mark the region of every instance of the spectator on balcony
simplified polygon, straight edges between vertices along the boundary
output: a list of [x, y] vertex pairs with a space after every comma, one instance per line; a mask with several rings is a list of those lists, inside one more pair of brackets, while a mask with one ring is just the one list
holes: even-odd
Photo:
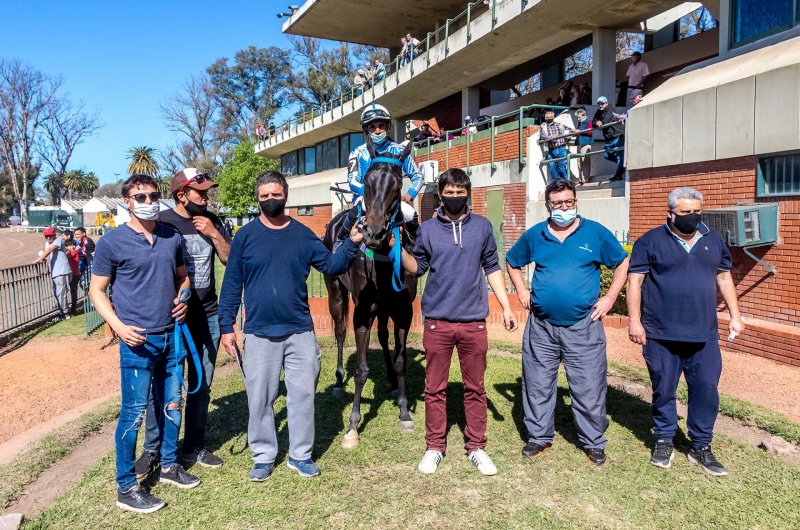
[[355, 95], [360, 96], [363, 92], [364, 87], [366, 79], [366, 75], [363, 69], [358, 69], [355, 77], [353, 82], [355, 89]]
[[402, 67], [411, 62], [417, 55], [417, 47], [421, 44], [417, 39], [412, 37], [411, 33], [408, 33], [404, 39], [401, 39], [403, 46], [401, 51], [402, 57], [400, 65]]
[[273, 122], [269, 122], [269, 136], [271, 137], [275, 136], [276, 132], [276, 128]]
[[[588, 117], [585, 108], [579, 108], [576, 112], [576, 117], [579, 123], [578, 130], [582, 131], [578, 138], [578, 152], [585, 155], [592, 151], [593, 139], [592, 122]], [[591, 156], [584, 156], [577, 158], [579, 180], [579, 184], [584, 184], [590, 181], [591, 177]]]
[[374, 73], [371, 62], [367, 61], [363, 70], [365, 73], [365, 82], [366, 88], [372, 87], [373, 81]]
[[570, 101], [570, 106], [573, 107], [578, 106], [581, 94], [579, 87], [576, 85], [572, 85], [570, 92], [571, 96]]
[[591, 89], [588, 83], [582, 83], [580, 89], [580, 97], [578, 103], [582, 105], [592, 105], [592, 98]]
[[593, 119], [593, 127], [601, 127], [605, 124], [610, 126], [602, 129], [605, 142], [605, 148], [606, 152], [603, 158], [617, 164], [615, 175], [610, 180], [614, 181], [623, 179], [625, 170], [624, 163], [624, 150], [613, 151], [618, 148], [624, 148], [625, 137], [624, 134], [624, 125], [615, 117], [616, 113], [616, 109], [610, 104], [605, 96], [602, 96], [597, 99], [597, 104], [598, 108]]
[[423, 146], [427, 144], [427, 139], [434, 136], [430, 130], [430, 126], [427, 122], [423, 122], [418, 133], [417, 134], [414, 139], [418, 146]]
[[[575, 130], [555, 121], [555, 113], [551, 110], [547, 110], [545, 114], [545, 122], [542, 124], [540, 132], [540, 139], [547, 141], [543, 144], [546, 149], [545, 157], [547, 160], [560, 159], [565, 159], [567, 156], [566, 142], [564, 138], [556, 138], [570, 132]], [[548, 164], [548, 168], [551, 180], [564, 179], [568, 179], [569, 177], [566, 160], [558, 160]]]
[[555, 101], [555, 105], [557, 106], [570, 107], [570, 97], [568, 94], [566, 86], [559, 88], [559, 95]]
[[639, 89], [643, 88], [645, 82], [650, 73], [647, 63], [641, 61], [642, 54], [637, 51], [632, 54], [631, 60], [632, 62], [629, 67], [626, 74], [628, 81], [628, 96], [630, 99], [630, 91], [634, 89]]
[[628, 113], [631, 109], [637, 105], [643, 98], [641, 89], [635, 89], [630, 91], [629, 103], [624, 114], [614, 114], [614, 118], [621, 121], [624, 124], [627, 119]]
[[379, 82], [383, 80], [385, 76], [385, 67], [381, 60], [376, 58], [374, 61], [374, 81]]

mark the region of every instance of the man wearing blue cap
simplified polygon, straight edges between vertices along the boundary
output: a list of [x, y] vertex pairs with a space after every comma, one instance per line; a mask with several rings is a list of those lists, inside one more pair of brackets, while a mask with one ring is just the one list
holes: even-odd
[[625, 169], [624, 164], [624, 150], [616, 151], [611, 150], [618, 148], [624, 148], [625, 141], [624, 132], [625, 134], [624, 125], [614, 117], [616, 110], [614, 106], [610, 104], [605, 96], [601, 96], [597, 100], [598, 109], [595, 114], [593, 120], [593, 126], [598, 127], [614, 123], [609, 127], [602, 129], [605, 142], [605, 153], [604, 158], [617, 164], [617, 168], [614, 176], [610, 180], [614, 181], [623, 179]]

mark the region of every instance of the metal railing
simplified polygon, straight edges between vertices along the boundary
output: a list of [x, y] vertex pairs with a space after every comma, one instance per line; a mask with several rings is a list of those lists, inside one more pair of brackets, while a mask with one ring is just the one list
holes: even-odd
[[[87, 295], [84, 300], [85, 328], [85, 335], [87, 336], [104, 324], [105, 322], [104, 318], [97, 312], [88, 295], [91, 279], [91, 265], [83, 274], [83, 283]], [[107, 293], [110, 297], [110, 287]]]
[[[307, 130], [307, 124], [319, 117], [322, 124], [328, 111], [334, 117], [336, 109], [340, 109], [340, 116], [344, 116], [346, 103], [350, 103], [350, 112], [355, 111], [358, 98], [362, 98], [359, 106], [366, 104], [365, 95], [369, 91], [373, 100], [375, 99], [375, 85], [381, 85], [385, 94], [388, 90], [388, 85], [393, 80], [398, 87], [400, 83], [400, 71], [407, 67], [412, 78], [415, 74], [415, 60], [425, 55], [425, 69], [431, 64], [430, 53], [432, 48], [442, 43], [445, 58], [449, 53], [450, 36], [456, 31], [466, 28], [466, 45], [472, 42], [472, 23], [488, 15], [491, 19], [491, 28], [494, 29], [497, 23], [497, 5], [514, 1], [519, 1], [521, 11], [527, 7], [527, 0], [489, 0], [489, 7], [481, 0], [476, 0], [467, 4], [466, 8], [452, 18], [446, 19], [444, 25], [432, 32], [428, 32], [424, 40], [410, 52], [408, 60], [401, 53], [392, 61], [384, 65], [384, 76], [380, 79], [374, 79], [358, 87], [353, 86], [330, 99], [328, 103], [305, 110], [289, 120], [285, 120], [275, 127], [273, 132], [269, 131], [257, 138], [258, 142], [266, 142], [270, 145], [278, 141], [276, 137], [290, 137], [298, 134]], [[457, 24], [463, 20], [463, 27]]]
[[[46, 263], [40, 262], [10, 268], [0, 269], [0, 335], [12, 333], [28, 325], [60, 314], [55, 297], [52, 278]], [[78, 300], [84, 299], [86, 290], [80, 285], [78, 291]]]

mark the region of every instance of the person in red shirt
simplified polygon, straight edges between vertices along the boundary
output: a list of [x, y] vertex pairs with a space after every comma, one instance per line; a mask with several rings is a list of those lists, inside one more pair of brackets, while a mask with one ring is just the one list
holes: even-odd
[[81, 256], [77, 247], [74, 239], [70, 239], [65, 242], [66, 249], [65, 253], [71, 270], [69, 281], [71, 297], [71, 307], [70, 311], [73, 315], [76, 314], [77, 298], [77, 292], [81, 277], [79, 265], [81, 258]]

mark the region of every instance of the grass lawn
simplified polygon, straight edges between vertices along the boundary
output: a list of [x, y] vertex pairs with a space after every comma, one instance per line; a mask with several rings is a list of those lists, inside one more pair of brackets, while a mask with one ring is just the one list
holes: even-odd
[[[577, 446], [564, 379], [560, 381], [554, 447], [534, 462], [519, 456], [522, 440], [519, 359], [489, 356], [486, 384], [489, 401], [488, 450], [500, 470], [496, 477], [482, 477], [463, 455], [461, 398], [463, 390], [457, 365], [450, 374], [448, 411], [453, 424], [448, 434], [449, 451], [435, 476], [423, 476], [415, 468], [424, 450], [423, 356], [419, 350], [410, 350], [409, 391], [416, 431], [399, 433], [396, 409], [389, 397], [381, 353], [370, 352], [371, 374], [364, 395], [361, 447], [349, 452], [339, 448], [352, 399], [338, 400], [331, 395], [336, 358], [329, 339], [323, 339], [323, 366], [317, 397], [317, 437], [314, 455], [324, 472], [318, 479], [304, 480], [286, 468], [288, 436], [284, 395], [276, 403], [281, 449], [273, 476], [265, 484], [249, 483], [246, 476], [252, 464], [246, 445], [246, 398], [239, 373], [214, 382], [207, 445], [226, 460], [219, 470], [193, 469], [204, 481], [195, 490], [180, 490], [156, 483], [152, 492], [168, 501], [167, 508], [146, 517], [116, 509], [113, 452], [97, 463], [79, 484], [24, 528], [238, 528], [679, 528], [800, 528], [800, 471], [781, 460], [719, 436], [714, 449], [732, 475], [714, 479], [686, 461], [687, 440], [680, 434], [676, 441], [679, 454], [670, 470], [655, 469], [648, 463], [652, 442], [649, 406], [637, 398], [609, 388], [609, 462], [599, 470], [591, 467]], [[352, 374], [353, 358], [348, 359], [348, 374]], [[353, 392], [353, 380], [348, 378], [347, 390]]]

